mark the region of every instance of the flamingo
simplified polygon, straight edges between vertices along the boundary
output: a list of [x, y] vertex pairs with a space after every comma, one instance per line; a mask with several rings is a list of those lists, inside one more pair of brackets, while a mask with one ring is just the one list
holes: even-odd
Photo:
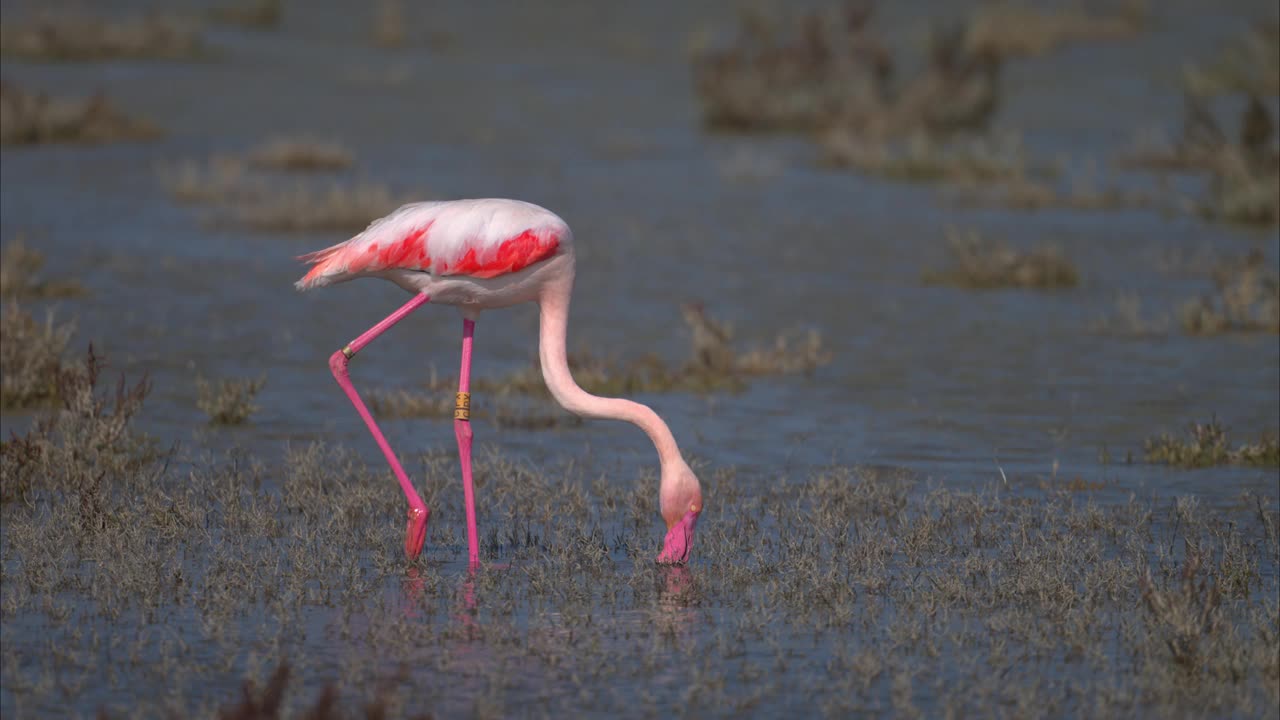
[[427, 302], [458, 307], [463, 319], [461, 360], [454, 425], [462, 473], [470, 568], [479, 566], [478, 539], [471, 466], [470, 375], [474, 325], [481, 311], [530, 302], [539, 303], [539, 359], [543, 378], [554, 400], [568, 411], [584, 417], [623, 420], [640, 427], [654, 444], [660, 464], [660, 510], [668, 529], [656, 563], [686, 564], [703, 502], [699, 481], [685, 460], [667, 424], [649, 407], [631, 400], [595, 396], [578, 387], [567, 365], [566, 337], [575, 265], [572, 231], [560, 217], [537, 205], [506, 198], [410, 203], [371, 223], [363, 232], [342, 243], [297, 258], [312, 267], [294, 286], [304, 291], [368, 276], [389, 280], [413, 295], [411, 300], [329, 357], [330, 369], [385, 456], [409, 504], [404, 548], [407, 558], [414, 560], [423, 552], [429, 512], [349, 378], [349, 362], [360, 350]]

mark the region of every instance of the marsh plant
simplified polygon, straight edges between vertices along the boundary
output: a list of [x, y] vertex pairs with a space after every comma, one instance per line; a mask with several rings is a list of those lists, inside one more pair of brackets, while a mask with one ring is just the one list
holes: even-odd
[[45, 299], [74, 297], [84, 294], [85, 288], [74, 280], [49, 280], [42, 278], [42, 270], [45, 264], [45, 257], [43, 252], [27, 245], [23, 237], [19, 236], [6, 243], [0, 251], [0, 297], [6, 300], [15, 299]]
[[159, 59], [168, 60], [197, 58], [206, 53], [198, 24], [170, 15], [149, 15], [140, 17], [112, 19], [76, 11], [42, 13], [30, 18], [7, 19], [0, 29], [0, 54], [29, 60], [50, 61], [102, 61], [120, 59]]
[[210, 425], [242, 425], [261, 408], [253, 403], [259, 391], [265, 386], [266, 377], [254, 378], [221, 379], [216, 381], [210, 381], [203, 377], [196, 377], [197, 395], [197, 407], [208, 416]]
[[356, 162], [352, 151], [338, 142], [303, 134], [303, 135], [273, 138], [250, 151], [247, 156], [248, 165], [258, 168], [292, 172], [328, 172], [349, 169]]
[[864, 138], [883, 139], [919, 132], [935, 135], [984, 126], [997, 105], [1000, 57], [984, 50], [975, 53], [965, 46], [963, 29], [940, 28], [933, 34], [926, 68], [904, 82], [896, 82], [898, 62], [873, 27], [871, 6], [852, 2], [836, 13], [819, 9], [798, 17], [775, 16], [756, 7], [742, 10], [737, 38], [727, 46], [700, 48], [693, 58], [694, 83], [703, 107], [703, 120], [711, 128], [764, 131], [809, 131], [839, 128]]
[[[579, 385], [595, 395], [618, 396], [666, 392], [736, 392], [745, 389], [753, 377], [810, 374], [831, 362], [833, 354], [825, 347], [821, 333], [814, 329], [784, 331], [775, 336], [772, 344], [755, 344], [743, 350], [735, 346], [734, 328], [709, 315], [701, 303], [685, 303], [680, 310], [690, 333], [690, 355], [682, 364], [670, 363], [654, 353], [624, 360], [583, 351], [569, 352], [568, 363]], [[539, 365], [535, 363], [498, 379], [474, 378], [471, 385], [476, 394], [473, 416], [493, 421], [496, 425], [529, 429], [549, 429], [580, 424], [580, 419], [552, 406]], [[369, 394], [368, 404], [375, 413], [392, 417], [452, 417], [456, 378], [438, 376], [433, 368], [424, 390], [375, 390]]]
[[1257, 21], [1250, 30], [1224, 44], [1213, 58], [1189, 64], [1184, 70], [1184, 84], [1189, 93], [1204, 98], [1218, 95], [1241, 94], [1257, 97], [1280, 96], [1280, 20]]
[[[120, 454], [82, 453], [79, 433], [49, 433], [45, 460], [18, 502], [4, 504], [2, 614], [6, 639], [0, 671], [15, 713], [67, 709], [68, 686], [78, 707], [119, 715], [143, 713], [211, 716], [220, 710], [297, 716], [320, 704], [336, 715], [360, 715], [371, 702], [389, 716], [678, 712], [693, 715], [898, 713], [973, 714], [1005, 705], [1029, 716], [1169, 714], [1265, 716], [1280, 698], [1276, 565], [1280, 550], [1275, 497], [1247, 497], [1237, 511], [1211, 510], [1188, 498], [1098, 501], [1092, 494], [1013, 481], [987, 490], [956, 490], [892, 469], [835, 467], [765, 480], [728, 467], [705, 474], [716, 508], [700, 527], [696, 561], [686, 568], [662, 568], [651, 563], [659, 539], [652, 476], [598, 472], [575, 459], [531, 465], [488, 453], [476, 459], [485, 568], [466, 573], [461, 500], [448, 450], [408, 458], [433, 510], [427, 556], [409, 564], [398, 555], [402, 502], [387, 472], [338, 447], [292, 446], [276, 464], [240, 452], [166, 462], [137, 445], [134, 470], [122, 473]], [[142, 694], [135, 690], [161, 678], [167, 692]]]
[[159, 166], [158, 173], [162, 183], [176, 200], [186, 203], [213, 205], [212, 222], [261, 232], [280, 233], [307, 232], [357, 232], [367, 227], [371, 220], [383, 216], [403, 204], [424, 199], [424, 193], [397, 193], [384, 184], [364, 179], [331, 179], [322, 180], [298, 178], [286, 181], [254, 170], [301, 172], [338, 171], [354, 163], [354, 155], [342, 145], [303, 136], [271, 140], [245, 155], [215, 155], [203, 163], [191, 161]]
[[1253, 253], [1242, 262], [1221, 265], [1214, 275], [1215, 290], [1212, 294], [1202, 295], [1186, 302], [1181, 308], [1180, 319], [1185, 333], [1196, 335], [1209, 335], [1247, 332], [1280, 333], [1280, 279], [1275, 271], [1267, 267], [1266, 261], [1261, 253]]
[[255, 29], [274, 29], [280, 26], [283, 14], [282, 9], [282, 0], [232, 0], [224, 4], [215, 5], [208, 11], [207, 16], [210, 21], [217, 23]]
[[1280, 467], [1280, 447], [1275, 434], [1263, 434], [1256, 443], [1248, 443], [1232, 448], [1228, 439], [1226, 428], [1214, 417], [1207, 423], [1192, 423], [1185, 437], [1180, 438], [1165, 434], [1147, 440], [1144, 451], [1146, 462], [1171, 465], [1176, 467], [1195, 468], [1222, 465], [1238, 465]]
[[153, 139], [163, 134], [159, 128], [147, 121], [135, 118], [120, 111], [102, 93], [85, 100], [51, 98], [43, 93], [26, 91], [6, 81], [0, 81], [0, 145], [21, 145], [55, 143], [101, 143]]
[[1079, 282], [1079, 274], [1074, 265], [1055, 247], [1046, 245], [1027, 252], [1020, 252], [1003, 243], [983, 238], [976, 230], [963, 231], [949, 230], [947, 234], [947, 246], [952, 262], [946, 269], [926, 271], [922, 280], [929, 285], [947, 285], [971, 289], [1019, 288], [1040, 289], [1059, 289], [1075, 287]]
[[982, 3], [972, 14], [967, 25], [965, 43], [971, 52], [985, 52], [1008, 58], [1038, 56], [1072, 44], [1130, 40], [1145, 31], [1149, 25], [1149, 12], [1146, 0], [1121, 0], [1107, 13], [1074, 3], [1054, 8], [1038, 7], [1026, 2], [1015, 0]]
[[51, 402], [57, 398], [61, 380], [66, 371], [63, 364], [63, 353], [75, 330], [74, 323], [57, 323], [53, 310], [45, 311], [43, 323], [21, 307], [17, 300], [7, 299], [0, 310], [0, 410], [8, 411], [32, 407]]
[[145, 378], [131, 385], [121, 375], [113, 392], [98, 387], [105, 364], [90, 345], [83, 364], [64, 367], [55, 375], [57, 405], [41, 415], [27, 432], [0, 441], [0, 499], [7, 501], [25, 498], [32, 493], [50, 493], [59, 498], [74, 497], [77, 501], [77, 527], [87, 523], [107, 524], [109, 518], [101, 513], [105, 497], [140, 479], [139, 474], [157, 457], [152, 443], [132, 429], [132, 422], [150, 389], [150, 384]]

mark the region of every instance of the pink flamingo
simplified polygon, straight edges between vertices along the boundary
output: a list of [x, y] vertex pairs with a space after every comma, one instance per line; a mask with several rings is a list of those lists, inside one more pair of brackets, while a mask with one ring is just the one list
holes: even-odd
[[470, 567], [480, 564], [472, 477], [469, 379], [474, 325], [480, 311], [536, 301], [540, 308], [539, 358], [543, 377], [553, 397], [566, 410], [585, 417], [625, 420], [641, 428], [655, 445], [660, 463], [660, 510], [668, 528], [657, 562], [678, 565], [687, 561], [702, 503], [700, 486], [665, 422], [650, 407], [628, 400], [593, 396], [579, 387], [571, 376], [566, 357], [566, 334], [575, 266], [572, 234], [566, 223], [550, 211], [529, 203], [501, 198], [408, 204], [371, 224], [364, 232], [344, 242], [298, 258], [314, 266], [295, 286], [301, 291], [362, 277], [379, 277], [390, 281], [415, 295], [410, 301], [331, 356], [330, 368], [385, 455], [409, 503], [405, 545], [406, 557], [418, 558], [425, 542], [429, 510], [416, 492], [382, 433], [351, 383], [348, 372], [349, 360], [376, 338], [426, 302], [457, 306], [463, 317], [461, 364], [454, 422], [462, 471]]

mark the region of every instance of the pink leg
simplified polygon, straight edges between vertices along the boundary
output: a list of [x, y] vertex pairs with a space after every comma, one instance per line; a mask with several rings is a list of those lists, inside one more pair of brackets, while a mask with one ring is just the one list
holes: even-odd
[[468, 539], [469, 567], [474, 570], [479, 565], [478, 538], [471, 464], [472, 431], [469, 419], [470, 400], [469, 383], [474, 325], [474, 320], [464, 319], [459, 389], [455, 413], [455, 433], [458, 444], [463, 480]]
[[418, 294], [414, 298], [346, 346], [332, 355], [329, 362], [332, 373], [364, 421], [389, 463], [410, 505], [404, 552], [409, 559], [415, 559], [420, 555], [425, 541], [429, 510], [415, 490], [384, 436], [350, 381], [348, 367], [350, 358], [384, 332], [430, 299], [426, 294]]

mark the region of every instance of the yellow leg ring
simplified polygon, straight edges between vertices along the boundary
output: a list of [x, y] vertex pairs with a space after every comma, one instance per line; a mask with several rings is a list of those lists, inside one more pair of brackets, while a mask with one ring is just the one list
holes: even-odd
[[469, 392], [457, 392], [455, 400], [455, 409], [454, 416], [456, 420], [469, 421], [470, 415], [470, 406], [471, 398]]

